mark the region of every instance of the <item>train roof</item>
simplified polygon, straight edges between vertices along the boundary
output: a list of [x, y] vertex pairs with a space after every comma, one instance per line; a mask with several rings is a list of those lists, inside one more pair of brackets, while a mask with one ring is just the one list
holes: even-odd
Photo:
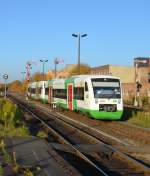
[[121, 78], [110, 75], [76, 75], [71, 77], [72, 78], [79, 78], [83, 79], [88, 78], [110, 78], [119, 79]]
[[81, 81], [93, 78], [108, 78], [117, 79], [121, 80], [119, 79], [121, 78], [110, 75], [76, 75], [69, 78], [63, 79], [57, 78], [59, 79], [54, 79], [46, 81], [32, 82], [28, 85], [31, 87], [32, 86], [39, 86], [43, 84], [44, 82], [46, 86], [51, 83], [54, 84], [64, 84], [66, 80], [72, 79], [79, 80], [77, 81], [83, 80]]

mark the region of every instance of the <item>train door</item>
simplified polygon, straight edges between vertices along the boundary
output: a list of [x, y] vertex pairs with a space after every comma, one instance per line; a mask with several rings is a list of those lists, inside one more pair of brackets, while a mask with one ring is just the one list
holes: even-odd
[[85, 81], [84, 92], [84, 100], [85, 106], [89, 105], [90, 102], [89, 97], [88, 83], [86, 82]]
[[70, 83], [67, 87], [67, 106], [69, 110], [73, 110], [73, 85], [71, 84]]
[[52, 104], [52, 86], [49, 86], [49, 103]]

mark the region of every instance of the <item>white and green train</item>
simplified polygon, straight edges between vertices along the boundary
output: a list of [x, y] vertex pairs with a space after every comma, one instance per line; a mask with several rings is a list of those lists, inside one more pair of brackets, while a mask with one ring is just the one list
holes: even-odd
[[81, 75], [77, 76], [74, 76], [70, 78], [66, 79], [57, 79], [46, 81], [34, 82], [29, 84], [28, 94], [31, 98], [52, 104], [62, 108], [85, 113], [89, 116], [96, 119], [107, 119], [116, 120], [121, 118], [123, 111], [123, 106], [121, 86], [120, 79], [116, 77], [107, 75]]

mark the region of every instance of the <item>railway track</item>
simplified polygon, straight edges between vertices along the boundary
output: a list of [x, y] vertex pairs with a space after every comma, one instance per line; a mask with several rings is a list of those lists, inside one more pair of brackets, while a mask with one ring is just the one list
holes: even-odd
[[57, 114], [56, 115], [56, 111], [54, 115], [54, 111], [50, 112], [44, 112], [39, 111], [39, 108], [29, 106], [23, 102], [19, 103], [19, 105], [34, 116], [36, 118], [41, 121], [41, 123], [49, 129], [50, 129], [51, 133], [56, 137], [60, 144], [53, 144], [54, 148], [59, 151], [68, 152], [77, 156], [81, 158], [92, 166], [98, 174], [105, 175], [150, 175], [150, 168], [119, 151], [115, 148], [109, 145], [105, 142], [101, 140], [97, 137], [86, 132], [86, 128], [78, 124], [78, 128], [77, 126], [72, 124], [71, 122], [64, 120], [64, 117]]
[[[76, 158], [76, 160], [80, 163], [82, 163], [83, 167], [86, 168], [87, 171], [86, 171], [85, 175], [93, 175], [94, 174], [96, 176], [108, 176], [108, 174], [99, 167], [92, 161], [87, 157], [78, 149], [67, 140], [61, 135], [57, 132], [57, 130], [52, 127], [51, 126], [49, 122], [52, 121], [49, 119], [41, 118], [41, 113], [39, 116], [39, 112], [36, 108], [35, 112], [33, 112], [32, 108], [27, 107], [24, 103], [22, 103], [16, 99], [15, 99], [11, 97], [11, 100], [14, 101], [24, 111], [28, 113], [33, 117], [40, 122], [43, 126], [43, 127], [46, 131], [51, 137], [56, 142], [54, 143], [53, 141], [52, 145], [55, 149], [59, 151], [64, 151], [59, 149], [58, 148], [58, 144], [63, 146], [66, 148], [65, 152], [68, 152], [70, 155], [70, 153], [74, 155], [73, 158], [73, 160], [75, 156]], [[65, 158], [68, 157], [66, 153], [65, 154]], [[37, 124], [37, 121], [36, 122], [35, 124]], [[72, 156], [71, 159], [72, 161]], [[80, 167], [79, 165], [78, 167]], [[80, 172], [82, 172], [81, 170]], [[87, 173], [88, 171], [88, 174]]]

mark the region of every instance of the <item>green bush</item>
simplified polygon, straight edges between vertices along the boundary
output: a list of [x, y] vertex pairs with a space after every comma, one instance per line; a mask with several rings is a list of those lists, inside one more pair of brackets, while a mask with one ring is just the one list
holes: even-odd
[[0, 119], [1, 123], [5, 124], [6, 125], [12, 124], [13, 125], [17, 125], [15, 124], [19, 123], [20, 120], [22, 116], [22, 114], [20, 110], [16, 105], [12, 104], [9, 100], [1, 99], [0, 102]]
[[29, 132], [27, 127], [23, 126], [21, 120], [23, 115], [20, 109], [14, 104], [10, 101], [6, 99], [0, 99], [0, 137], [9, 136], [29, 136]]
[[143, 107], [144, 106], [149, 104], [149, 101], [147, 96], [141, 98], [142, 102]]
[[141, 112], [133, 113], [132, 116], [133, 117], [129, 119], [128, 122], [134, 124], [135, 124], [142, 127], [146, 128], [150, 128], [150, 112], [142, 112], [144, 111]]
[[133, 105], [134, 103], [134, 97], [131, 96], [130, 98], [126, 99], [123, 100], [124, 104], [129, 105]]

